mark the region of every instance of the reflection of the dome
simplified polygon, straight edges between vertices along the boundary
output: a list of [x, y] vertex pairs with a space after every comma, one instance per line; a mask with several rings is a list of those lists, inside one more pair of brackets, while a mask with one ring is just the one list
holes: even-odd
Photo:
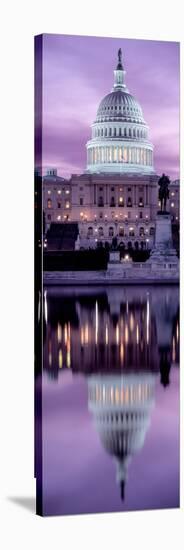
[[116, 472], [116, 478], [121, 488], [121, 497], [124, 498], [125, 483], [128, 476], [128, 466], [133, 455], [140, 451], [143, 447], [146, 435], [150, 422], [151, 410], [154, 404], [154, 398], [156, 374], [150, 372], [146, 373], [140, 373], [138, 374], [110, 375], [93, 375], [88, 378], [88, 402], [89, 410], [92, 412], [96, 428], [103, 446], [107, 452], [115, 458], [117, 467]]

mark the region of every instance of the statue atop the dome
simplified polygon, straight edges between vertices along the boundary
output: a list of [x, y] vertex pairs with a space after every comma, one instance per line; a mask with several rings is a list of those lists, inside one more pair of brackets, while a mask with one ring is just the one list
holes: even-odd
[[159, 198], [161, 205], [161, 212], [166, 212], [166, 206], [167, 200], [169, 197], [169, 188], [170, 180], [168, 176], [167, 176], [163, 173], [158, 182], [159, 188]]
[[118, 53], [118, 60], [121, 65], [122, 62], [122, 52], [121, 48], [119, 48]]
[[118, 61], [117, 70], [121, 70], [123, 69], [122, 62], [122, 52], [121, 48], [119, 48], [118, 53]]

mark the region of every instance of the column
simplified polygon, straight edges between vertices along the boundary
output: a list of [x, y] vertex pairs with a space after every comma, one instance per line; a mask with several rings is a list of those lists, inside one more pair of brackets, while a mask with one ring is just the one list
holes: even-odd
[[94, 184], [94, 203], [96, 206], [96, 184]]
[[146, 205], [148, 205], [148, 185], [146, 185]]

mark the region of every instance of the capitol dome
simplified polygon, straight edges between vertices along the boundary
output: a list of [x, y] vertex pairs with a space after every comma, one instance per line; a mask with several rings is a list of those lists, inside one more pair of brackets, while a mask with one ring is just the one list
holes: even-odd
[[153, 164], [153, 145], [149, 142], [148, 133], [148, 127], [144, 119], [141, 107], [135, 98], [129, 92], [124, 81], [126, 72], [123, 67], [121, 57], [121, 48], [118, 52], [118, 62], [116, 70], [114, 72], [114, 85], [112, 91], [103, 98], [98, 108], [96, 118], [92, 126], [92, 138], [87, 144], [87, 172], [133, 172], [154, 173]]

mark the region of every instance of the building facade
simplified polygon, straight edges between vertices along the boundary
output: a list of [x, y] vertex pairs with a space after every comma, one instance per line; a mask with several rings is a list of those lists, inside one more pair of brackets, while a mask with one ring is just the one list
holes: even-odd
[[[114, 75], [114, 83], [112, 91], [104, 97], [100, 103], [95, 121], [93, 122], [91, 139], [86, 143], [87, 153], [87, 164], [86, 171], [80, 175], [73, 174], [69, 180], [57, 176], [56, 170], [49, 170], [43, 178], [43, 204], [47, 229], [52, 222], [59, 223], [78, 222], [79, 231], [76, 248], [95, 248], [99, 242], [111, 244], [115, 236], [119, 246], [139, 249], [152, 248], [154, 240], [156, 213], [158, 209], [158, 181], [159, 177], [154, 171], [153, 146], [149, 139], [149, 128], [145, 121], [141, 107], [134, 97], [129, 92], [125, 83], [125, 72], [121, 57], [121, 50], [118, 50], [118, 62]], [[169, 205], [173, 221], [178, 222], [179, 218], [179, 180], [171, 183]]]

